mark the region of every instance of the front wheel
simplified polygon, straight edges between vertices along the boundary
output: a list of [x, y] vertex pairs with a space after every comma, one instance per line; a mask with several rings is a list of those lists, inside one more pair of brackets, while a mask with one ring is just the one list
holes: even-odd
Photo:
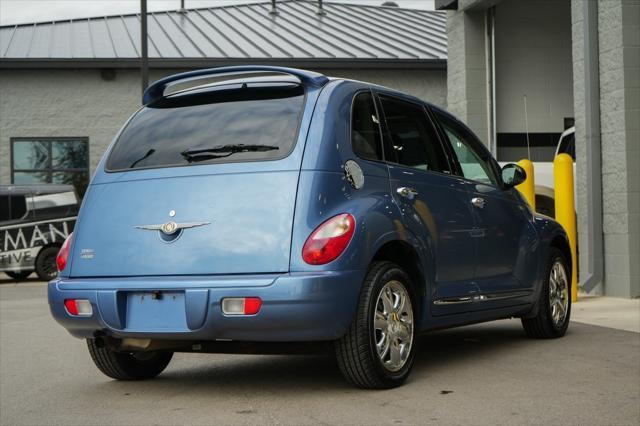
[[569, 324], [571, 307], [571, 273], [564, 254], [556, 248], [552, 248], [546, 269], [545, 279], [540, 294], [537, 316], [530, 318], [522, 318], [522, 324], [527, 336], [535, 338], [554, 338], [561, 337], [565, 334]]
[[417, 337], [415, 303], [409, 277], [399, 266], [390, 262], [374, 262], [370, 268], [365, 279], [361, 292], [356, 316], [345, 336], [335, 343], [335, 350], [340, 370], [348, 381], [359, 387], [371, 389], [391, 388], [401, 385], [407, 377], [414, 363]]
[[117, 352], [101, 345], [94, 339], [87, 339], [87, 343], [90, 354], [95, 364], [102, 373], [111, 378], [118, 380], [140, 380], [149, 379], [157, 376], [167, 367], [173, 356], [173, 352], [141, 352], [137, 353]]

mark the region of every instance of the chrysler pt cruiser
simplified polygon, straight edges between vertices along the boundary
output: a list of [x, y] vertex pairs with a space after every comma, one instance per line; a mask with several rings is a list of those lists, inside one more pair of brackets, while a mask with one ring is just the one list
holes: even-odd
[[167, 77], [152, 84], [143, 95], [143, 107], [128, 120], [105, 153], [88, 188], [73, 232], [58, 254], [59, 277], [48, 284], [49, 305], [54, 318], [74, 336], [85, 340], [96, 367], [109, 377], [122, 380], [148, 379], [163, 372], [175, 352], [285, 353], [317, 345], [331, 348], [347, 381], [364, 388], [389, 388], [402, 384], [414, 364], [418, 336], [426, 331], [505, 318], [519, 317], [527, 335], [536, 338], [560, 338], [568, 328], [571, 303], [571, 255], [566, 234], [556, 221], [534, 213], [514, 186], [525, 180], [525, 172], [514, 163], [501, 167], [467, 126], [442, 109], [409, 95], [364, 82], [332, 78], [310, 71], [266, 66], [245, 66], [193, 71]]

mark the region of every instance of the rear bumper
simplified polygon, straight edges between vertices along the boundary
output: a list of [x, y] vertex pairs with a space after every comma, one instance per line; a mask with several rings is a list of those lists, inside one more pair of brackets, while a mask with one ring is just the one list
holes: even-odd
[[[48, 300], [53, 317], [75, 337], [88, 338], [100, 333], [119, 338], [128, 337], [179, 340], [230, 340], [264, 342], [286, 342], [332, 340], [341, 337], [346, 331], [355, 315], [361, 283], [365, 275], [362, 271], [331, 272], [219, 277], [151, 277], [129, 278], [61, 278], [51, 281], [48, 286]], [[226, 297], [260, 297], [264, 304], [255, 316], [227, 316], [222, 313], [221, 300]], [[88, 317], [75, 317], [68, 314], [64, 306], [64, 299], [89, 299], [94, 313]], [[150, 294], [151, 290], [167, 294], [165, 305], [152, 305], [155, 301], [148, 297], [141, 303], [135, 296]]]

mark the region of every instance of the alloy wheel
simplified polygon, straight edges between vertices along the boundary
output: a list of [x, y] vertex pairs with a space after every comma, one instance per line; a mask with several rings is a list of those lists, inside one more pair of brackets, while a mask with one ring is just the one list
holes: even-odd
[[567, 314], [569, 298], [568, 279], [564, 265], [559, 261], [555, 261], [550, 271], [549, 284], [549, 303], [552, 321], [555, 326], [558, 327], [564, 322]]
[[391, 372], [399, 371], [406, 363], [410, 355], [413, 342], [414, 321], [411, 301], [408, 291], [399, 281], [394, 281], [387, 282], [379, 293], [374, 314], [374, 335], [377, 355], [383, 366]]

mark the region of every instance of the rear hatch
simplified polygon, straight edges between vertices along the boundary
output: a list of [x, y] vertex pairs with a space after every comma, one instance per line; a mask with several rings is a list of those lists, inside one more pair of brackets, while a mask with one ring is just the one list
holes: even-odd
[[305, 103], [304, 90], [297, 84], [231, 84], [218, 87], [214, 90], [198, 90], [168, 97], [139, 111], [124, 128], [87, 191], [75, 232], [70, 276], [76, 277], [191, 275], [286, 272], [289, 267], [291, 232], [303, 141], [299, 130]]

